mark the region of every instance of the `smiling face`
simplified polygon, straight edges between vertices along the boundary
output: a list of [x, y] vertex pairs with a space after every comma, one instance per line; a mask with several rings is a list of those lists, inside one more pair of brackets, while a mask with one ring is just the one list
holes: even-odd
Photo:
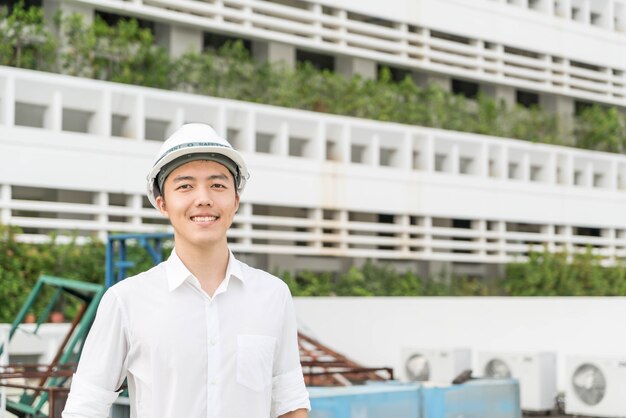
[[186, 247], [190, 246], [199, 248], [214, 249], [227, 245], [226, 233], [232, 222], [239, 205], [239, 196], [235, 190], [233, 176], [226, 167], [214, 161], [199, 160], [187, 163], [175, 169], [165, 180], [162, 196], [157, 197], [156, 201], [161, 213], [168, 217], [174, 228], [176, 247]]

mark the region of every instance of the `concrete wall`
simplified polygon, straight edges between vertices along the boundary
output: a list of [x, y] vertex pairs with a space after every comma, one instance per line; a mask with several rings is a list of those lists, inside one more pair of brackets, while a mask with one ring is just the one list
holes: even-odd
[[[533, 351], [557, 351], [558, 389], [565, 390], [564, 355], [569, 354], [612, 355], [626, 353], [626, 334], [619, 332], [621, 320], [626, 314], [626, 298], [432, 298], [295, 298], [296, 311], [302, 330], [317, 338], [323, 343], [366, 366], [374, 367], [391, 366], [398, 371], [401, 364], [401, 352], [404, 347], [443, 348], [467, 347], [475, 351], [501, 351], [510, 352]], [[474, 355], [474, 371], [477, 361]]]

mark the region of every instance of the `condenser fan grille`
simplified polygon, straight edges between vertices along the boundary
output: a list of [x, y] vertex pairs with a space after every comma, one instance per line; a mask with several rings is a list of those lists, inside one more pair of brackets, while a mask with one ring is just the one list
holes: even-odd
[[496, 358], [489, 361], [485, 367], [485, 376], [492, 378], [511, 378], [511, 371], [508, 365], [502, 360]]
[[599, 368], [589, 363], [585, 363], [577, 368], [572, 377], [572, 383], [574, 391], [581, 401], [590, 406], [596, 405], [604, 398], [606, 391], [606, 380], [604, 375]]
[[413, 354], [406, 360], [405, 367], [406, 374], [409, 380], [414, 381], [428, 381], [430, 376], [430, 369], [428, 360], [421, 354]]

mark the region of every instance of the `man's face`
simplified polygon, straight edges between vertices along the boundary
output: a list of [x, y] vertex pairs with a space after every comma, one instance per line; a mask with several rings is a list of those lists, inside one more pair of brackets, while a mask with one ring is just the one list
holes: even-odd
[[164, 184], [162, 196], [157, 197], [156, 201], [161, 213], [168, 217], [175, 230], [175, 237], [177, 244], [186, 244], [194, 246], [212, 246], [216, 244], [226, 244], [226, 233], [239, 206], [239, 196], [236, 192], [233, 177], [226, 167], [216, 162], [200, 160], [187, 163], [175, 169], [167, 178]]

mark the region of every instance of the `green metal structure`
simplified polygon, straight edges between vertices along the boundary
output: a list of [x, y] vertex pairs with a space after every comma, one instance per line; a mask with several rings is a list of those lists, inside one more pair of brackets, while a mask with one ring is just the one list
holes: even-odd
[[[2, 386], [23, 389], [22, 393], [18, 400], [6, 399], [6, 409], [19, 417], [36, 418], [53, 418], [60, 417], [60, 413], [55, 406], [55, 396], [67, 396], [67, 389], [63, 387], [69, 378], [81, 353], [86, 336], [95, 317], [98, 305], [105, 291], [102, 285], [44, 275], [40, 277], [11, 325], [8, 337], [9, 343], [36, 303], [43, 303], [45, 307], [37, 319], [33, 333], [37, 334], [41, 324], [46, 320], [62, 298], [79, 301], [78, 310], [69, 330], [52, 363], [43, 367], [17, 368], [10, 365], [3, 368], [0, 377], [3, 381]], [[38, 384], [32, 385], [13, 384], [7, 381], [17, 377], [22, 378], [38, 379]], [[1, 343], [0, 354], [8, 348]], [[64, 402], [57, 402], [61, 410]]]

